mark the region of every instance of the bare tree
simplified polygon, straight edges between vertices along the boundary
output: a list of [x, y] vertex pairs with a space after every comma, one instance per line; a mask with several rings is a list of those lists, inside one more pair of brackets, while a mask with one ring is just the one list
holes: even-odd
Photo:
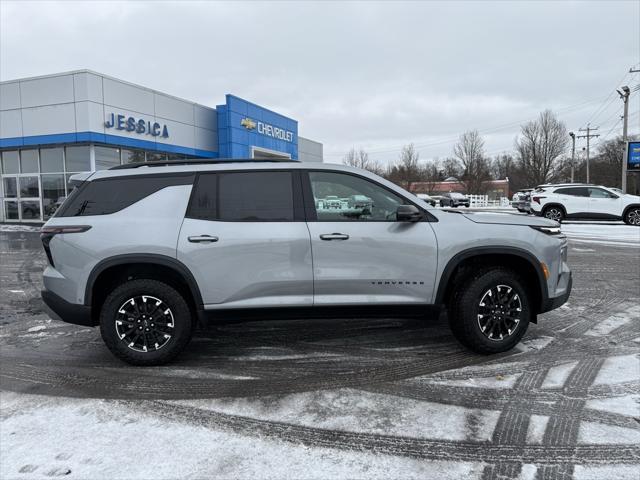
[[529, 122], [521, 127], [520, 137], [516, 139], [515, 144], [519, 165], [529, 185], [534, 186], [552, 181], [562, 167], [560, 158], [566, 151], [569, 138], [565, 125], [555, 116], [551, 110], [544, 110], [536, 121]]
[[491, 179], [489, 162], [484, 153], [484, 141], [480, 136], [477, 130], [464, 132], [454, 146], [453, 152], [455, 156], [460, 162], [462, 166], [462, 173], [459, 180], [465, 187], [467, 193], [474, 194], [484, 194], [488, 187], [487, 182]]
[[415, 149], [414, 145], [411, 143], [402, 148], [398, 161], [389, 167], [386, 175], [389, 180], [397, 184], [410, 191], [413, 184], [421, 180], [423, 172], [418, 162], [419, 154]]
[[357, 151], [354, 146], [343, 158], [343, 163], [350, 166], [367, 170], [377, 174], [382, 174], [383, 170], [382, 166], [377, 161], [370, 159], [368, 153], [361, 148]]
[[460, 164], [458, 160], [454, 158], [448, 157], [443, 160], [440, 169], [440, 174], [441, 180], [445, 180], [451, 177], [458, 179], [462, 174]]

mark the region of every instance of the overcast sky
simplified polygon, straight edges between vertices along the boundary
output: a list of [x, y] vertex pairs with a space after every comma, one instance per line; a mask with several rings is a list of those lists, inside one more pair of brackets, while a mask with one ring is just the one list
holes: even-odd
[[[326, 161], [338, 162], [351, 146], [362, 147], [383, 162], [395, 160], [402, 145], [414, 141], [423, 159], [450, 155], [455, 138], [465, 130], [477, 128], [484, 135], [488, 155], [511, 149], [520, 124], [548, 107], [557, 112], [571, 130], [579, 128], [589, 120], [610, 138], [621, 131], [622, 102], [611, 92], [622, 84], [639, 85], [640, 74], [626, 74], [631, 66], [640, 65], [640, 1], [540, 2], [263, 2], [25, 2], [0, 1], [0, 80], [87, 68], [210, 106], [224, 102], [224, 93], [232, 93], [298, 119], [300, 135], [323, 142]], [[640, 132], [640, 91], [630, 105], [630, 132]]]

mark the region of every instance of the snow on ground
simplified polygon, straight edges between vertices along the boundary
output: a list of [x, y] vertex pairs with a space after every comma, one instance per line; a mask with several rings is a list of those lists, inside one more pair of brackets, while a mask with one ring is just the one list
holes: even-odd
[[552, 367], [549, 371], [542, 384], [542, 388], [561, 388], [565, 383], [569, 375], [578, 362], [574, 362]]
[[39, 232], [41, 227], [37, 226], [17, 224], [4, 224], [0, 223], [0, 232]]
[[626, 445], [640, 444], [640, 432], [636, 429], [605, 425], [597, 423], [583, 421], [580, 425], [578, 440], [579, 443], [610, 445], [611, 444], [628, 444]]
[[622, 383], [629, 382], [637, 382], [640, 378], [640, 355], [626, 355], [624, 356], [618, 356], [610, 357], [606, 359], [595, 380], [593, 385]]
[[521, 374], [501, 375], [499, 374], [491, 377], [485, 377], [471, 378], [460, 380], [441, 380], [430, 382], [434, 384], [447, 385], [457, 387], [495, 388], [493, 389], [508, 388], [512, 388]]
[[599, 323], [594, 327], [585, 333], [585, 335], [594, 336], [602, 336], [607, 335], [622, 326], [628, 323], [634, 319], [637, 321], [640, 317], [640, 305], [634, 305], [622, 312], [608, 317]]
[[542, 444], [547, 425], [549, 420], [549, 416], [533, 415], [532, 414], [527, 432], [526, 441], [529, 444]]
[[638, 469], [637, 465], [622, 465], [600, 466], [586, 466], [576, 465], [574, 471], [574, 480], [601, 480], [605, 479], [628, 480], [638, 480]]
[[176, 401], [172, 403], [228, 414], [332, 430], [446, 440], [464, 440], [489, 441], [501, 412], [496, 411], [472, 409], [350, 389], [293, 394], [282, 396], [262, 397], [258, 399], [225, 399]]
[[130, 411], [126, 404], [115, 401], [68, 399], [2, 393], [3, 421], [0, 437], [3, 455], [0, 464], [0, 479], [25, 478], [36, 479], [60, 476], [71, 479], [105, 478], [114, 479], [147, 478], [225, 478], [278, 479], [368, 478], [439, 479], [480, 478], [483, 464], [438, 461], [434, 462], [356, 451], [344, 451], [300, 445], [212, 430], [203, 427], [176, 423]]
[[588, 400], [586, 403], [587, 408], [617, 413], [623, 415], [638, 417], [640, 416], [640, 395], [627, 395], [618, 397]]
[[577, 223], [563, 222], [561, 226], [561, 230], [570, 240], [580, 243], [592, 243], [604, 245], [621, 246], [635, 246], [640, 247], [640, 228], [636, 226], [626, 225], [622, 223], [618, 224], [591, 222], [583, 222]]

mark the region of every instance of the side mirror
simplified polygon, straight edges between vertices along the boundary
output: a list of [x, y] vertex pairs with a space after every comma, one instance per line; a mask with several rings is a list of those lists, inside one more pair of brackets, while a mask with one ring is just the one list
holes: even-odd
[[396, 216], [396, 221], [412, 222], [416, 222], [422, 219], [423, 215], [421, 211], [417, 207], [413, 205], [401, 205], [397, 207]]

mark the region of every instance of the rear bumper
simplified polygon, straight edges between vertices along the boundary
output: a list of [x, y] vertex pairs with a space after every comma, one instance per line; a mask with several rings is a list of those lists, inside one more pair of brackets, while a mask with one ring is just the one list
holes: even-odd
[[70, 303], [54, 293], [46, 289], [41, 291], [41, 295], [45, 305], [45, 310], [51, 317], [68, 323], [85, 326], [95, 326], [91, 314], [91, 306]]
[[572, 289], [572, 275], [573, 274], [569, 273], [569, 278], [566, 290], [563, 294], [557, 297], [548, 298], [542, 302], [541, 308], [539, 313], [547, 312], [557, 308], [565, 304], [569, 297]]

